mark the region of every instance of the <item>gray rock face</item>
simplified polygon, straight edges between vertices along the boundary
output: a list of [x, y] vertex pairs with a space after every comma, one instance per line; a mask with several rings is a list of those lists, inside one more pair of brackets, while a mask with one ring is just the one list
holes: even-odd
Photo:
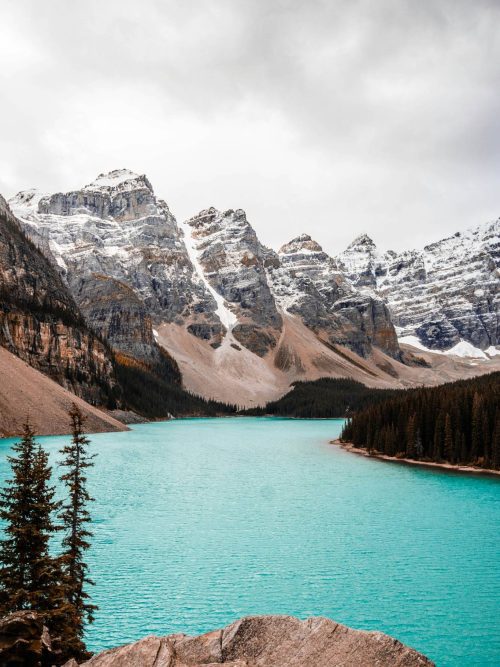
[[[11, 200], [28, 233], [58, 267], [89, 322], [97, 331], [113, 338], [110, 342], [120, 350], [136, 349], [143, 358], [149, 344], [144, 326], [145, 318], [137, 304], [120, 296], [112, 306], [109, 288], [104, 296], [102, 280], [97, 290], [95, 275], [111, 278], [134, 291], [153, 323], [174, 323], [185, 327], [188, 332], [218, 348], [229, 330], [237, 342], [262, 357], [275, 349], [282, 333], [282, 313], [288, 312], [297, 316], [323, 340], [330, 345], [344, 345], [363, 356], [369, 356], [374, 345], [396, 358], [401, 357], [390, 313], [378, 295], [362, 291], [370, 284], [371, 274], [368, 270], [359, 290], [338, 268], [337, 264], [307, 234], [296, 238], [277, 253], [261, 245], [243, 210], [218, 211], [212, 207], [179, 225], [164, 202], [157, 199], [147, 178], [125, 170], [118, 170], [101, 176], [79, 191], [44, 196], [28, 190]], [[140, 343], [130, 323], [139, 321], [142, 338]], [[96, 289], [102, 297], [95, 304]], [[126, 306], [132, 309], [128, 315], [122, 311]], [[131, 338], [127, 343], [127, 327]], [[90, 299], [83, 292], [90, 290]]]
[[289, 616], [259, 616], [244, 618], [223, 629], [196, 637], [190, 637], [180, 634], [160, 638], [151, 636], [133, 644], [103, 652], [83, 664], [87, 667], [197, 667], [222, 664], [235, 667], [373, 667], [377, 665], [388, 667], [421, 667], [434, 665], [427, 658], [390, 637], [378, 632], [367, 632], [354, 630], [325, 618], [318, 617], [302, 621]]
[[268, 283], [265, 266], [269, 259], [270, 251], [261, 245], [243, 210], [229, 210], [222, 212], [210, 207], [186, 222], [191, 229], [198, 261], [209, 284], [222, 298], [237, 320], [232, 327], [232, 333], [237, 340], [260, 356], [275, 346], [280, 332], [282, 321]]
[[[0, 203], [0, 344], [38, 370], [42, 371], [73, 392], [95, 404], [105, 403], [115, 384], [110, 356], [104, 345], [85, 324], [72, 296], [55, 268], [24, 234], [19, 223], [2, 199]], [[96, 383], [98, 377], [101, 383]]]
[[362, 356], [367, 356], [374, 344], [395, 358], [399, 358], [400, 353], [395, 331], [388, 311], [384, 303], [378, 297], [358, 292], [337, 268], [335, 263], [309, 235], [301, 235], [281, 248], [278, 255], [279, 263], [268, 268], [272, 286], [278, 302], [284, 310], [300, 316], [308, 327], [327, 339], [330, 344], [345, 345]]
[[365, 235], [355, 240], [337, 259], [338, 266], [357, 288], [369, 294], [376, 294], [386, 302], [401, 336], [416, 335], [426, 347], [439, 350], [449, 349], [461, 340], [468, 341], [478, 348], [485, 349], [500, 343], [500, 219], [427, 246], [422, 250], [380, 253], [371, 239]]
[[112, 218], [118, 221], [134, 220], [143, 217], [158, 216], [158, 205], [151, 185], [145, 175], [139, 176], [127, 170], [116, 170], [107, 174], [101, 174], [92, 184], [85, 186], [82, 190], [66, 193], [57, 193], [40, 199], [38, 206], [39, 213], [63, 216], [71, 216], [77, 214], [82, 214], [100, 218]]
[[74, 279], [74, 295], [81, 312], [93, 330], [109, 343], [114, 350], [143, 361], [155, 363], [159, 360], [159, 350], [154, 337], [151, 316], [135, 291], [124, 283], [110, 277], [97, 274], [92, 274], [78, 280]]
[[137, 175], [127, 170], [118, 170], [107, 175], [101, 175], [95, 182], [76, 192], [44, 196], [33, 191], [21, 192], [10, 201], [18, 214], [28, 235], [58, 267], [74, 295], [78, 294], [82, 279], [96, 274], [116, 279], [132, 288], [144, 304], [153, 320], [181, 323], [190, 323], [193, 319], [207, 328], [216, 336], [221, 334], [222, 326], [215, 314], [216, 304], [213, 297], [196, 274], [175, 219], [164, 202], [156, 198], [146, 177]]

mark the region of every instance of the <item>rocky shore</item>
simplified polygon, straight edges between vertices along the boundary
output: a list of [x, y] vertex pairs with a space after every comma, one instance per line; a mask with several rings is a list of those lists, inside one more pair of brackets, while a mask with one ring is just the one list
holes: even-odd
[[[303, 621], [290, 616], [255, 616], [243, 618], [222, 629], [193, 637], [182, 634], [176, 634], [163, 637], [149, 636], [134, 643], [100, 653], [82, 664], [88, 667], [196, 667], [222, 664], [234, 667], [431, 667], [434, 663], [421, 654], [383, 633], [354, 630], [324, 617], [314, 617]], [[46, 667], [53, 664], [56, 657], [51, 651], [51, 642], [38, 616], [30, 611], [16, 613], [0, 620], [0, 665], [27, 665]], [[71, 660], [63, 667], [78, 667], [76, 660]]]

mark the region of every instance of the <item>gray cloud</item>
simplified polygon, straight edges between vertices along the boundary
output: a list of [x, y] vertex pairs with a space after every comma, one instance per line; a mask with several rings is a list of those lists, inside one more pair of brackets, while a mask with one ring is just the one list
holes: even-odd
[[332, 253], [342, 249], [355, 235], [366, 230], [383, 247], [400, 248], [422, 244], [499, 215], [498, 176], [500, 172], [500, 4], [495, 0], [380, 0], [315, 0], [277, 0], [119, 1], [4, 0], [0, 37], [1, 142], [0, 191], [7, 194], [34, 185], [50, 191], [82, 186], [101, 171], [124, 166], [149, 174], [158, 194], [166, 198], [180, 219], [206, 206], [243, 207], [264, 241], [275, 247], [303, 230], [312, 234]]

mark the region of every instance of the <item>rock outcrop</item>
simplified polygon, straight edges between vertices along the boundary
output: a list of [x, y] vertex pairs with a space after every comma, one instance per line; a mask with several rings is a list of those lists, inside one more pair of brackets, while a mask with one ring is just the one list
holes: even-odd
[[350, 282], [337, 268], [335, 263], [309, 235], [301, 235], [282, 247], [278, 254], [278, 262], [270, 264], [268, 269], [274, 293], [282, 309], [301, 317], [306, 325], [331, 344], [344, 345], [363, 357], [368, 356], [374, 345], [395, 358], [400, 358], [400, 352], [395, 331], [387, 308], [380, 298], [356, 291]]
[[500, 220], [489, 223], [429, 245], [422, 250], [381, 253], [367, 234], [357, 238], [337, 259], [338, 267], [358, 289], [369, 294], [376, 294], [386, 302], [401, 336], [417, 336], [422, 344], [431, 349], [448, 350], [463, 340], [483, 350], [500, 344]]
[[282, 320], [269, 286], [265, 269], [270, 253], [258, 240], [255, 232], [247, 220], [245, 212], [241, 210], [229, 210], [222, 212], [210, 207], [187, 221], [186, 226], [191, 228], [191, 246], [195, 256], [195, 263], [201, 267], [203, 277], [219, 297], [218, 313], [226, 328], [230, 328], [234, 337], [243, 345], [259, 356], [263, 356], [275, 346], [280, 334]]
[[25, 235], [5, 201], [0, 198], [0, 344], [24, 360], [78, 395], [95, 404], [107, 404], [112, 396], [115, 383], [109, 350], [85, 323], [72, 296], [56, 269]]
[[30, 611], [20, 611], [0, 619], [0, 665], [7, 667], [47, 667], [54, 664], [57, 656], [53, 653], [50, 638], [41, 618], [37, 613]]
[[[318, 617], [302, 621], [290, 616], [255, 616], [241, 619], [225, 628], [196, 637], [191, 637], [180, 634], [160, 638], [151, 636], [132, 644], [107, 651], [95, 656], [83, 664], [88, 667], [197, 667], [222, 664], [234, 667], [371, 667], [378, 665], [385, 667], [429, 667], [434, 664], [423, 655], [382, 633], [353, 630], [326, 618]], [[66, 667], [73, 667], [74, 663], [67, 663]]]

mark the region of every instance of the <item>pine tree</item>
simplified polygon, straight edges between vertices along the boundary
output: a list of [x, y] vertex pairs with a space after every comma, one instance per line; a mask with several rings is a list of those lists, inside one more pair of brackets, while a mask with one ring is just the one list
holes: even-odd
[[482, 401], [479, 393], [475, 392], [473, 400], [472, 409], [471, 432], [471, 443], [470, 458], [472, 462], [475, 462], [478, 458], [481, 446], [482, 432]]
[[406, 454], [411, 458], [416, 455], [416, 414], [412, 413], [408, 419], [407, 432], [407, 437]]
[[86, 469], [93, 466], [93, 455], [88, 455], [87, 448], [89, 441], [83, 432], [84, 418], [78, 407], [74, 403], [70, 412], [72, 437], [71, 443], [61, 450], [63, 457], [61, 464], [67, 471], [59, 478], [66, 486], [68, 493], [68, 500], [63, 504], [60, 517], [65, 533], [63, 541], [63, 553], [61, 558], [65, 577], [66, 596], [71, 608], [65, 633], [67, 648], [75, 657], [86, 655], [83, 640], [85, 622], [92, 623], [97, 607], [90, 602], [90, 597], [86, 590], [86, 585], [93, 585], [92, 581], [88, 576], [88, 566], [85, 560], [85, 554], [90, 547], [89, 539], [93, 535], [86, 526], [92, 521], [86, 505], [93, 500], [87, 489]]
[[492, 437], [491, 456], [491, 464], [493, 468], [500, 468], [500, 409], [497, 409], [495, 416], [495, 423]]
[[57, 559], [50, 556], [49, 549], [50, 539], [57, 529], [52, 517], [60, 504], [54, 500], [54, 488], [50, 486], [51, 470], [46, 452], [36, 443], [33, 430], [27, 420], [21, 441], [13, 446], [14, 456], [8, 457], [14, 477], [7, 482], [7, 488], [1, 493], [0, 516], [6, 523], [4, 531], [6, 536], [0, 545], [0, 610], [3, 614], [18, 610], [33, 609], [42, 612], [49, 627], [53, 611], [57, 605], [58, 593], [61, 578]]
[[444, 456], [447, 461], [452, 463], [454, 462], [453, 447], [453, 439], [451, 418], [448, 412], [445, 417], [444, 436]]
[[433, 454], [434, 461], [441, 461], [442, 457], [442, 448], [444, 437], [444, 423], [443, 414], [444, 413], [440, 412], [437, 417], [434, 429]]

